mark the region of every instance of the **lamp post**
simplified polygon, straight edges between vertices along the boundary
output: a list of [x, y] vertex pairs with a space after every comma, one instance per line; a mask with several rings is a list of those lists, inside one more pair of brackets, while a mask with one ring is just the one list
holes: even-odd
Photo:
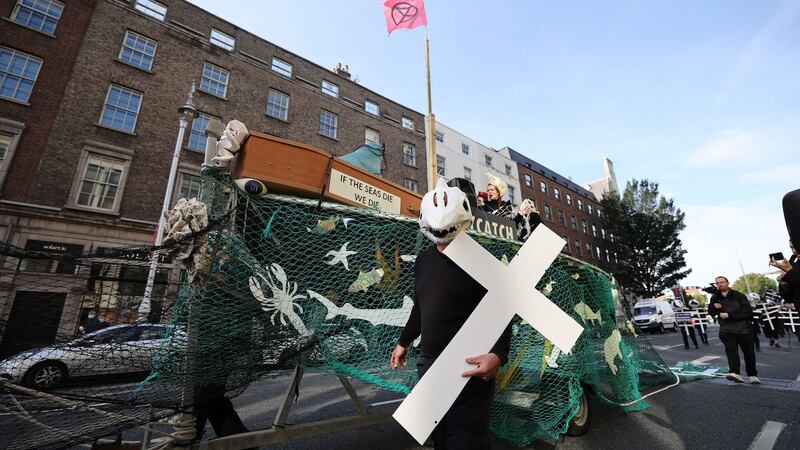
[[[199, 114], [193, 104], [193, 97], [195, 90], [195, 84], [193, 81], [187, 101], [184, 105], [178, 108], [179, 118], [179, 128], [166, 190], [161, 210], [160, 211], [155, 242], [156, 247], [162, 244], [164, 232], [165, 215], [169, 208], [178, 167], [182, 145], [186, 129], [190, 121], [198, 117]], [[152, 295], [158, 262], [158, 251], [153, 251], [151, 255], [150, 266], [143, 299], [139, 307], [137, 317], [137, 322], [145, 322], [150, 312]]]

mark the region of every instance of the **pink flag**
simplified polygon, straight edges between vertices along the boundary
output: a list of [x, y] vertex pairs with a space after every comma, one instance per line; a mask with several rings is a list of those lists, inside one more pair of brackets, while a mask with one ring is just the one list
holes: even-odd
[[390, 34], [397, 29], [411, 29], [422, 25], [426, 25], [427, 21], [424, 4], [424, 0], [387, 0], [383, 3], [388, 32]]

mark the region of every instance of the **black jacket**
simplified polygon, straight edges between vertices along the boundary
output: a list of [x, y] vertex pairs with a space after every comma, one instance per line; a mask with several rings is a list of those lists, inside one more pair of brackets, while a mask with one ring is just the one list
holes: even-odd
[[541, 223], [541, 216], [536, 212], [530, 212], [526, 217], [518, 212], [514, 218], [518, 232], [518, 240], [524, 242], [538, 225]]
[[[753, 317], [753, 310], [746, 296], [740, 292], [730, 289], [726, 297], [718, 292], [711, 297], [708, 308], [709, 315], [717, 317], [720, 325], [720, 332], [736, 334], [752, 334], [753, 331], [750, 323]], [[729, 317], [725, 319], [718, 317], [721, 312], [728, 313]], [[718, 309], [713, 305], [720, 302], [722, 308]]]
[[779, 292], [782, 298], [788, 303], [792, 303], [796, 305], [800, 305], [800, 264], [796, 256], [792, 255], [790, 262], [793, 268], [786, 272], [779, 284]]

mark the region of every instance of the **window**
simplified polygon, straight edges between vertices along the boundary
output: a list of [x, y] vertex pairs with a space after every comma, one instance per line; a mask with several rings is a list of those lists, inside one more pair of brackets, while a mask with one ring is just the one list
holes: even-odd
[[592, 233], [593, 237], [597, 238], [597, 228], [595, 224], [593, 224], [591, 225]]
[[581, 220], [582, 228], [584, 234], [588, 234], [588, 226], [586, 220]]
[[210, 35], [210, 44], [229, 51], [233, 50], [235, 46], [235, 38], [216, 29], [212, 28]]
[[585, 245], [586, 253], [590, 260], [592, 257], [592, 249], [590, 244], [589, 243], [585, 243]]
[[601, 228], [601, 236], [604, 240], [607, 239], [607, 235], [605, 229], [603, 228]]
[[591, 204], [587, 203], [587, 211], [589, 215], [593, 215], [593, 206]]
[[41, 66], [42, 60], [33, 56], [4, 47], [0, 47], [0, 97], [4, 97], [23, 102], [27, 102], [29, 99]]
[[81, 206], [106, 210], [114, 210], [125, 164], [125, 162], [100, 155], [91, 155], [88, 159], [81, 180], [80, 189], [76, 203]]
[[605, 258], [607, 262], [610, 262], [610, 254], [608, 249], [606, 249], [605, 252]]
[[492, 157], [488, 155], [485, 155], [485, 164], [490, 167], [492, 166]]
[[468, 144], [462, 143], [461, 144], [461, 148], [462, 154], [467, 155], [467, 156], [470, 155], [470, 147]]
[[561, 196], [560, 195], [560, 189], [558, 188], [554, 188], [553, 191], [555, 199], [560, 201]]
[[124, 40], [118, 59], [128, 64], [148, 71], [152, 69], [153, 60], [156, 52], [157, 42], [146, 37], [131, 31], [127, 31]]
[[546, 182], [542, 181], [540, 181], [540, 188], [541, 192], [546, 194], [548, 190]]
[[568, 206], [572, 206], [573, 202], [572, 195], [569, 193], [567, 193], [566, 196], [566, 201]]
[[418, 192], [418, 185], [416, 180], [408, 179], [404, 179], [404, 187], [415, 192]]
[[551, 222], [553, 221], [552, 213], [551, 209], [549, 205], [546, 204], [544, 205], [545, 219]]
[[511, 170], [512, 172], [512, 168], [511, 166], [506, 164], [505, 167], [505, 171], [506, 175], [512, 175]]
[[272, 89], [271, 88], [268, 92], [266, 111], [266, 115], [285, 121], [289, 120], [288, 119], [289, 95], [283, 93]]
[[153, 0], [136, 0], [134, 7], [137, 10], [147, 15], [160, 21], [164, 21], [167, 10], [167, 7]]
[[595, 246], [596, 256], [599, 261], [601, 258], [601, 251], [599, 247], [600, 246]]
[[437, 165], [436, 169], [437, 173], [437, 175], [444, 177], [446, 176], [446, 160], [443, 156], [437, 155], [437, 160], [436, 158]]
[[513, 186], [507, 186], [509, 199], [512, 204], [515, 203], [515, 187]]
[[416, 149], [414, 145], [409, 143], [403, 142], [404, 165], [405, 164], [416, 167]]
[[25, 124], [21, 122], [0, 118], [0, 186], [2, 186], [8, 172], [22, 133], [25, 128]]
[[411, 119], [407, 117], [403, 116], [401, 119], [401, 123], [403, 128], [414, 131], [414, 121]]
[[291, 64], [276, 57], [273, 57], [272, 62], [271, 69], [275, 72], [287, 77], [291, 77], [292, 73], [292, 64]]
[[199, 116], [193, 119], [191, 130], [187, 147], [191, 150], [203, 153], [205, 152], [207, 137], [205, 134], [209, 121], [213, 117], [199, 112]]
[[563, 211], [559, 209], [557, 212], [558, 221], [561, 226], [566, 226], [566, 224], [565, 215]]
[[377, 131], [369, 128], [365, 128], [365, 144], [369, 144], [371, 143], [376, 144], [380, 144], [380, 133]]
[[574, 242], [575, 250], [576, 254], [581, 255], [582, 255], [582, 250], [581, 243], [579, 240], [575, 240]]
[[615, 264], [619, 264], [618, 257], [618, 255], [615, 251], [614, 254], [614, 258]]
[[465, 166], [464, 169], [464, 178], [469, 181], [472, 181], [472, 169], [468, 167]]
[[102, 125], [122, 131], [130, 133], [134, 132], [143, 94], [120, 86], [111, 85], [108, 92], [100, 122]]
[[229, 76], [229, 72], [226, 70], [206, 62], [204, 65], [200, 85], [200, 90], [210, 94], [221, 98], [225, 98], [227, 91]]
[[438, 142], [443, 143], [445, 142], [445, 138], [444, 133], [438, 130], [436, 130], [435, 133], [435, 140]]
[[564, 235], [561, 236], [565, 243], [565, 244], [562, 250], [563, 251], [569, 253], [570, 251], [569, 240], [568, 236]]
[[577, 206], [579, 210], [582, 210], [583, 208], [583, 203], [581, 199], [578, 199], [577, 202]]
[[322, 80], [321, 85], [321, 92], [332, 97], [338, 98], [339, 88], [337, 84], [330, 82], [326, 80]]
[[597, 216], [601, 218], [602, 218], [602, 209], [598, 208], [597, 209]]
[[611, 242], [613, 243], [614, 241], [614, 235], [613, 233], [609, 233], [609, 237]]
[[325, 110], [321, 110], [320, 115], [320, 129], [319, 133], [325, 136], [335, 139], [337, 138], [338, 117], [336, 114], [329, 112]]
[[367, 100], [366, 102], [365, 100], [365, 111], [376, 116], [379, 115], [379, 108], [378, 104], [375, 103]]
[[52, 0], [18, 0], [18, 1], [10, 19], [17, 23], [49, 35], [53, 35], [63, 10], [64, 5], [60, 2]]
[[576, 231], [578, 230], [576, 216], [572, 215], [570, 217], [570, 221], [572, 229]]
[[4, 133], [0, 133], [0, 163], [5, 160], [6, 155], [11, 144], [12, 136]]
[[179, 198], [189, 199], [198, 197], [200, 192], [200, 177], [186, 174], [181, 174], [181, 181], [179, 191]]
[[532, 176], [529, 174], [525, 174], [524, 177], [525, 182], [526, 186], [531, 187], [532, 187], [533, 181]]

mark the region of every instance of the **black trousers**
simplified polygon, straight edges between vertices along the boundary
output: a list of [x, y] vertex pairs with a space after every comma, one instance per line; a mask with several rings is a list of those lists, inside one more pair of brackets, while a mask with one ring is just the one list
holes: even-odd
[[706, 345], [708, 345], [708, 339], [707, 334], [704, 330], [704, 328], [699, 325], [695, 325], [694, 327], [699, 335], [701, 339], [702, 342]]
[[680, 326], [681, 330], [682, 338], [686, 350], [690, 348], [687, 335], [690, 336], [695, 348], [698, 348], [698, 343], [695, 334], [694, 326]]
[[747, 375], [752, 376], [757, 376], [755, 351], [754, 348], [754, 336], [752, 333], [748, 334], [739, 334], [720, 332], [719, 338], [725, 346], [725, 350], [731, 373], [740, 374], [740, 361], [738, 351], [740, 347], [744, 357]]
[[[491, 440], [489, 430], [491, 405], [494, 393], [495, 383], [493, 379], [486, 381], [476, 377], [472, 377], [449, 410], [433, 431], [432, 436], [435, 450], [482, 450], [491, 448]], [[420, 357], [417, 368], [420, 379], [432, 364], [435, 359]]]
[[235, 410], [231, 401], [225, 395], [227, 387], [223, 384], [212, 384], [200, 385], [195, 386], [193, 412], [196, 419], [196, 440], [202, 439], [207, 419], [211, 424], [217, 436], [220, 437], [247, 432], [248, 430], [243, 424]]

